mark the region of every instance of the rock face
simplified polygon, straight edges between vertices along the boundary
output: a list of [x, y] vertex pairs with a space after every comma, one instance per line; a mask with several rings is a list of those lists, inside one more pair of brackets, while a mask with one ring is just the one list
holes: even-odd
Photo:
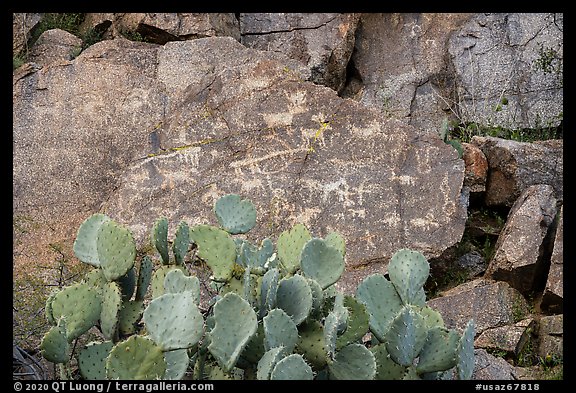
[[559, 212], [556, 232], [554, 242], [554, 246], [552, 254], [545, 288], [540, 307], [545, 310], [551, 313], [563, 314], [563, 206]]
[[474, 353], [475, 357], [475, 362], [474, 371], [472, 377], [473, 380], [513, 380], [517, 379], [517, 373], [515, 367], [502, 358], [496, 357], [490, 354], [484, 349], [476, 349]]
[[555, 197], [559, 200], [563, 200], [563, 140], [538, 141], [533, 143], [521, 142], [492, 137], [483, 137], [473, 136], [472, 143], [480, 148], [487, 158], [489, 169], [489, 174], [486, 186], [485, 203], [489, 206], [512, 206], [522, 191], [529, 186], [539, 184], [546, 184], [553, 187]]
[[563, 14], [513, 13], [515, 14], [477, 14], [458, 29], [449, 39], [448, 50], [456, 78], [456, 92], [459, 117], [466, 122], [472, 122], [511, 129], [534, 128], [551, 125], [558, 126], [563, 112], [562, 60], [563, 56]]
[[403, 119], [409, 123], [427, 131], [436, 132], [445, 116], [461, 123], [476, 123], [513, 129], [532, 128], [559, 124], [563, 111], [562, 61], [563, 53], [563, 14], [451, 14], [447, 13], [379, 14], [361, 15], [356, 37], [356, 43], [348, 73], [349, 83], [343, 94], [379, 110], [386, 116]]
[[490, 262], [485, 276], [504, 281], [525, 294], [540, 289], [544, 286], [545, 274], [550, 253], [550, 228], [556, 215], [556, 200], [553, 195], [554, 191], [552, 187], [547, 185], [534, 185], [525, 189], [511, 209], [506, 223], [499, 236], [496, 246], [495, 254]]
[[515, 356], [515, 358], [523, 351], [530, 339], [530, 334], [535, 328], [535, 323], [532, 318], [528, 318], [512, 325], [509, 325], [486, 330], [476, 338], [474, 344], [476, 348], [493, 349], [491, 350], [505, 351]]
[[539, 341], [537, 347], [537, 352], [539, 356], [545, 359], [548, 356], [552, 356], [558, 358], [563, 358], [563, 315], [562, 315], [546, 316], [541, 318], [538, 329]]
[[30, 51], [28, 60], [36, 63], [40, 66], [44, 66], [57, 61], [69, 61], [79, 54], [82, 46], [82, 40], [74, 35], [63, 30], [59, 29], [51, 29], [42, 33]]
[[[333, 90], [306, 82], [310, 72], [302, 65], [279, 54], [248, 49], [231, 38], [210, 38], [170, 43], [163, 46], [119, 40], [106, 41], [93, 46], [67, 65], [44, 68], [14, 81], [14, 187], [15, 213], [22, 215], [46, 205], [45, 215], [56, 218], [73, 211], [103, 211], [132, 229], [139, 242], [146, 241], [153, 221], [163, 214], [173, 223], [183, 219], [190, 223], [215, 222], [211, 210], [214, 201], [224, 193], [235, 192], [253, 200], [260, 215], [253, 237], [274, 237], [297, 222], [306, 224], [316, 236], [325, 236], [329, 230], [339, 231], [347, 240], [347, 258], [349, 271], [370, 262], [385, 262], [398, 248], [411, 247], [434, 257], [461, 238], [466, 217], [465, 202], [460, 195], [465, 167], [454, 150], [435, 136], [423, 135], [404, 123], [386, 120], [355, 102], [338, 97]], [[35, 186], [47, 178], [51, 179], [45, 188]], [[42, 133], [28, 132], [42, 128]]]
[[463, 330], [470, 319], [475, 321], [477, 336], [486, 330], [512, 324], [524, 318], [528, 313], [527, 303], [523, 296], [517, 291], [506, 283], [480, 278], [454, 288], [446, 292], [440, 297], [429, 300], [427, 304], [434, 309], [440, 312], [444, 320], [446, 327]]
[[339, 92], [343, 89], [346, 79], [346, 68], [354, 47], [355, 39], [355, 33], [359, 16], [354, 14], [333, 14], [319, 13], [297, 14], [284, 13], [282, 14], [244, 13], [239, 15], [242, 38], [241, 42], [248, 47], [257, 49], [283, 53], [294, 59], [298, 59], [311, 70], [311, 80], [316, 83], [327, 86]]
[[27, 42], [29, 38], [30, 32], [34, 26], [36, 26], [41, 19], [42, 14], [38, 13], [13, 13], [13, 56], [17, 56], [26, 49]]

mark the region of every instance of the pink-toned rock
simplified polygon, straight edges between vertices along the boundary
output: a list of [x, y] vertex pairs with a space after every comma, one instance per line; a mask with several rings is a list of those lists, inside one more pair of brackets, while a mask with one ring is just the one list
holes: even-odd
[[468, 186], [470, 188], [470, 192], [477, 193], [485, 191], [488, 169], [488, 163], [486, 157], [480, 148], [470, 143], [462, 143], [463, 151], [463, 158], [465, 162], [465, 169], [464, 186]]

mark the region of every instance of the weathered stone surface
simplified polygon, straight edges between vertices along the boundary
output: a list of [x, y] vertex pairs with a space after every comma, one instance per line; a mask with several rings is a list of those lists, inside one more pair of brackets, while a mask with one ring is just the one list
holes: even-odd
[[13, 56], [17, 56], [26, 49], [27, 41], [29, 39], [30, 31], [40, 22], [42, 15], [41, 13], [13, 13]]
[[513, 380], [517, 379], [517, 369], [505, 360], [502, 358], [496, 357], [490, 354], [484, 349], [477, 349], [474, 351], [475, 357], [475, 362], [474, 371], [472, 377], [473, 380]]
[[82, 45], [82, 40], [74, 35], [63, 30], [59, 29], [51, 29], [42, 33], [29, 52], [28, 60], [36, 63], [40, 66], [45, 66], [51, 63], [59, 61], [68, 61], [80, 53]]
[[233, 13], [87, 13], [81, 27], [81, 31], [85, 32], [94, 29], [102, 32], [105, 39], [116, 38], [124, 32], [135, 32], [141, 35], [142, 39], [152, 43], [163, 44], [170, 41], [174, 41], [217, 36], [230, 36], [240, 42], [240, 31], [238, 19]]
[[385, 116], [404, 120], [420, 129], [435, 133], [454, 105], [455, 75], [447, 58], [447, 42], [453, 31], [461, 26], [472, 15], [443, 13], [379, 14], [362, 14], [356, 36], [356, 44], [352, 59], [354, 72], [349, 75], [352, 84], [343, 92], [344, 96], [358, 99], [361, 103], [379, 110]]
[[536, 128], [544, 126], [557, 126], [562, 118], [563, 106], [562, 60], [563, 56], [563, 14], [547, 13], [526, 13], [484, 14], [478, 13], [451, 35], [448, 45], [448, 51], [456, 78], [457, 110], [462, 121], [502, 127], [509, 129]]
[[441, 297], [431, 299], [426, 303], [431, 307], [441, 313], [447, 328], [455, 328], [463, 330], [470, 319], [474, 319], [477, 336], [486, 330], [512, 324], [524, 318], [528, 313], [528, 307], [525, 299], [520, 293], [506, 283], [480, 278], [461, 285], [443, 293]]
[[547, 185], [535, 185], [526, 188], [512, 207], [495, 247], [495, 252], [486, 272], [486, 276], [507, 282], [516, 289], [525, 294], [543, 287], [546, 279], [545, 274], [550, 253], [550, 240], [548, 235], [556, 214], [556, 201], [553, 188]]
[[414, 13], [372, 14], [362, 14], [357, 32], [355, 49], [349, 69], [349, 84], [342, 94], [378, 109], [387, 116], [404, 119], [421, 129], [435, 133], [444, 118], [448, 116], [461, 123], [475, 122], [481, 124], [516, 129], [558, 125], [562, 118], [563, 106], [562, 70], [563, 64], [563, 14], [500, 13], [496, 14]]
[[530, 185], [541, 184], [548, 184], [554, 188], [555, 198], [563, 200], [563, 140], [551, 140], [531, 143], [515, 141], [492, 137], [484, 137], [474, 136], [471, 141], [482, 150], [488, 160], [489, 172], [486, 188], [485, 203], [489, 206], [501, 205], [511, 207], [522, 191]]
[[540, 307], [545, 310], [551, 313], [563, 313], [563, 206], [562, 206], [558, 215], [558, 220], [554, 242], [554, 246], [552, 254], [546, 283]]
[[346, 81], [346, 68], [354, 47], [355, 32], [358, 21], [358, 15], [352, 14], [304, 13], [295, 14], [286, 13], [240, 13], [241, 42], [248, 47], [263, 50], [280, 52], [300, 61], [311, 70], [311, 80], [316, 83], [327, 86], [337, 91], [341, 91]]
[[456, 265], [458, 270], [461, 270], [466, 272], [468, 278], [472, 278], [481, 275], [486, 270], [488, 263], [481, 254], [477, 251], [472, 251], [465, 254], [458, 258]]
[[470, 187], [470, 193], [480, 193], [485, 192], [488, 170], [488, 162], [485, 155], [479, 147], [470, 143], [462, 143], [463, 151], [463, 157], [465, 164], [465, 169], [464, 186]]
[[122, 30], [135, 31], [148, 39], [152, 42], [163, 44], [170, 41], [195, 38], [199, 38], [219, 36], [229, 36], [235, 38], [238, 42], [240, 38], [239, 22], [233, 13], [127, 13], [125, 14], [115, 14], [115, 26], [117, 30]]
[[520, 354], [529, 341], [531, 332], [535, 329], [535, 323], [533, 318], [529, 318], [518, 322], [516, 324], [504, 326], [486, 330], [477, 337], [474, 343], [475, 348], [482, 348], [490, 350], [505, 351], [516, 356]]
[[539, 336], [537, 351], [539, 356], [544, 359], [548, 356], [555, 356], [556, 358], [563, 359], [563, 314], [559, 315], [547, 316], [543, 316], [538, 323], [538, 338]]
[[158, 46], [119, 39], [98, 43], [64, 66], [47, 67], [14, 81], [14, 212], [22, 216], [44, 215], [53, 224], [70, 213], [102, 211], [131, 228], [141, 245], [147, 238], [153, 221], [164, 214], [173, 225], [183, 219], [192, 224], [215, 221], [212, 210], [215, 200], [224, 193], [235, 192], [253, 200], [259, 214], [257, 228], [249, 235], [260, 240], [266, 235], [275, 239], [280, 232], [301, 221], [318, 237], [335, 229], [347, 239], [347, 259], [349, 270], [371, 262], [385, 262], [398, 248], [411, 247], [433, 257], [461, 238], [466, 216], [465, 202], [460, 195], [465, 167], [452, 148], [435, 137], [421, 136], [405, 123], [380, 119], [379, 115], [350, 100], [341, 99], [333, 90], [306, 82], [310, 72], [303, 65], [282, 55], [246, 48], [231, 38], [206, 38]]

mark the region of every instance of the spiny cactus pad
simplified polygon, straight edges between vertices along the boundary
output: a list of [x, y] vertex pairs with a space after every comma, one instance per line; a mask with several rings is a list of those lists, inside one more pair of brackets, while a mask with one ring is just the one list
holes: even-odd
[[311, 368], [300, 354], [291, 354], [279, 361], [274, 368], [270, 376], [270, 380], [312, 380], [314, 376]]
[[458, 379], [463, 380], [471, 379], [474, 369], [474, 347], [475, 325], [473, 320], [469, 320], [458, 345], [457, 352], [457, 373]]
[[369, 330], [369, 315], [364, 305], [354, 298], [353, 296], [345, 295], [344, 300], [344, 305], [349, 311], [346, 330], [337, 338], [336, 345], [336, 349], [339, 350], [345, 346], [361, 339]]
[[339, 351], [333, 361], [329, 361], [328, 363], [331, 379], [346, 380], [373, 380], [376, 372], [376, 363], [374, 355], [362, 344], [350, 344]]
[[153, 273], [151, 283], [151, 288], [152, 298], [157, 298], [165, 293], [164, 286], [166, 275], [172, 271], [177, 270], [181, 270], [186, 275], [190, 273], [181, 266], [179, 265], [162, 265]]
[[100, 213], [96, 213], [86, 219], [80, 226], [73, 246], [73, 250], [77, 258], [82, 262], [96, 266], [100, 266], [100, 262], [97, 250], [97, 234], [102, 224], [111, 220], [110, 217]]
[[289, 230], [282, 232], [279, 236], [277, 242], [277, 247], [278, 257], [283, 267], [287, 272], [292, 274], [298, 270], [300, 266], [300, 259], [303, 247], [312, 237], [307, 228], [301, 224], [297, 224]]
[[307, 277], [312, 278], [318, 282], [323, 289], [337, 282], [344, 270], [345, 264], [343, 254], [335, 248], [327, 244], [324, 240], [315, 238], [308, 241], [304, 246], [302, 250], [300, 264], [303, 275]]
[[200, 298], [200, 283], [198, 277], [194, 276], [186, 276], [184, 272], [180, 269], [176, 269], [168, 272], [166, 275], [164, 282], [164, 293], [181, 293], [187, 291], [192, 293], [195, 304], [199, 306]]
[[239, 296], [233, 293], [228, 293], [215, 303], [213, 310], [214, 314], [215, 325], [209, 334], [211, 343], [208, 347], [209, 351], [217, 360], [221, 368], [228, 373], [235, 365], [242, 351], [252, 337], [256, 332], [258, 324], [256, 314], [250, 305], [243, 299]]
[[102, 306], [101, 298], [97, 291], [85, 283], [79, 283], [68, 287], [63, 288], [54, 298], [52, 302], [52, 314], [54, 319], [58, 320], [63, 316], [66, 320], [66, 327], [67, 337], [69, 342], [83, 334], [96, 324], [100, 317]]
[[270, 380], [270, 375], [276, 364], [285, 356], [286, 352], [285, 348], [281, 346], [277, 346], [279, 347], [274, 347], [269, 350], [262, 356], [258, 362], [257, 369], [257, 380]]
[[278, 285], [276, 299], [277, 307], [282, 309], [292, 318], [296, 325], [298, 325], [306, 319], [309, 314], [312, 307], [312, 294], [306, 279], [300, 275], [294, 275], [293, 277], [281, 279]]
[[66, 326], [65, 319], [61, 318], [59, 321], [57, 326], [52, 326], [44, 336], [40, 344], [40, 348], [42, 356], [49, 361], [55, 363], [67, 363], [69, 359], [68, 356], [68, 351], [69, 347], [66, 332]]
[[115, 282], [109, 282], [104, 286], [102, 294], [102, 307], [100, 319], [101, 323], [101, 329], [102, 333], [106, 339], [110, 340], [114, 339], [118, 322], [119, 313], [122, 303], [121, 293], [117, 283]]
[[126, 274], [133, 265], [136, 255], [136, 247], [132, 235], [128, 229], [122, 227], [114, 221], [107, 221], [102, 224], [98, 232], [97, 241], [97, 249], [101, 267], [106, 278], [110, 281], [115, 280]]
[[134, 269], [134, 266], [132, 266], [125, 275], [124, 275], [117, 280], [120, 288], [123, 300], [127, 300], [131, 299], [134, 293], [136, 286], [136, 277]]
[[281, 309], [274, 309], [267, 314], [263, 319], [263, 323], [265, 335], [264, 345], [266, 350], [276, 347], [282, 346], [286, 349], [287, 353], [291, 353], [297, 344], [298, 338], [298, 332], [297, 327], [293, 320]]
[[206, 262], [212, 271], [214, 281], [227, 281], [232, 277], [232, 273], [236, 257], [236, 246], [229, 233], [216, 227], [208, 225], [198, 225], [191, 228], [190, 233], [190, 238], [198, 247], [198, 256]]
[[190, 242], [189, 231], [189, 227], [187, 223], [183, 221], [181, 221], [176, 231], [175, 237], [173, 243], [173, 251], [175, 259], [176, 264], [183, 265], [185, 256], [188, 250]]
[[153, 270], [153, 265], [152, 260], [148, 256], [144, 256], [140, 263], [140, 267], [138, 276], [135, 300], [143, 300], [147, 292], [150, 282], [152, 278]]
[[165, 265], [169, 264], [168, 242], [167, 238], [168, 234], [168, 220], [166, 217], [162, 217], [157, 220], [153, 226], [151, 236], [152, 244], [161, 256], [162, 263]]
[[401, 365], [395, 362], [390, 356], [386, 348], [386, 343], [381, 343], [370, 348], [370, 350], [374, 355], [376, 362], [376, 374], [374, 379], [379, 380], [399, 380], [403, 379], [407, 371], [407, 367]]
[[277, 292], [278, 282], [280, 278], [280, 271], [276, 268], [272, 268], [265, 273], [263, 277], [261, 282], [260, 299], [260, 318], [263, 318], [266, 313], [276, 307], [276, 296]]
[[123, 302], [118, 315], [118, 328], [120, 334], [127, 335], [136, 333], [137, 329], [137, 325], [140, 320], [142, 316], [143, 310], [143, 300], [132, 300]]
[[370, 316], [369, 325], [372, 332], [380, 342], [384, 341], [384, 337], [388, 330], [390, 325], [396, 314], [402, 307], [402, 302], [393, 284], [382, 275], [377, 273], [367, 277], [358, 285], [356, 293], [356, 297], [366, 308]]
[[87, 380], [101, 380], [106, 379], [106, 371], [105, 366], [107, 358], [114, 345], [112, 341], [106, 341], [104, 342], [92, 342], [86, 345], [86, 347], [81, 350], [78, 357], [78, 364], [80, 372], [83, 378]]
[[425, 343], [427, 335], [426, 325], [423, 318], [409, 306], [405, 306], [394, 319], [391, 324], [385, 340], [388, 352], [394, 361], [404, 366], [408, 366], [412, 365], [414, 360], [419, 354]]
[[214, 206], [214, 212], [221, 227], [228, 232], [232, 234], [241, 234], [249, 231], [256, 225], [256, 209], [250, 200], [242, 200], [240, 196], [235, 194], [228, 194], [218, 199]]
[[141, 380], [162, 379], [165, 373], [166, 367], [166, 363], [162, 349], [158, 346], [150, 339], [142, 336], [134, 335], [126, 340], [115, 345], [111, 351], [106, 361], [106, 375], [107, 379], [133, 380]]
[[388, 267], [388, 271], [390, 278], [404, 304], [410, 304], [424, 306], [426, 299], [423, 287], [429, 275], [430, 269], [429, 264], [424, 255], [417, 251], [406, 249], [401, 249], [395, 253], [391, 259]]
[[190, 360], [187, 353], [187, 349], [178, 349], [180, 350], [175, 350], [164, 352], [164, 355], [166, 363], [166, 371], [163, 379], [172, 380], [179, 380], [183, 378], [186, 373]]
[[304, 356], [312, 365], [317, 370], [321, 370], [326, 364], [328, 356], [327, 351], [327, 346], [324, 337], [323, 326], [316, 320], [310, 320], [302, 324], [299, 328], [300, 337], [297, 346], [297, 352], [304, 355]]
[[330, 232], [324, 239], [327, 244], [328, 245], [337, 249], [344, 257], [345, 255], [345, 240], [342, 235], [336, 232]]
[[202, 336], [203, 332], [203, 318], [198, 309], [195, 302], [194, 295], [190, 292], [183, 292], [181, 293], [167, 293], [152, 300], [144, 312], [143, 317], [149, 336], [165, 351], [179, 349], [188, 348], [196, 344]]
[[417, 372], [420, 374], [448, 370], [456, 365], [456, 360], [457, 348], [459, 343], [460, 337], [455, 331], [440, 327], [434, 327], [428, 331], [427, 337], [424, 345], [419, 355], [419, 360], [417, 366]]

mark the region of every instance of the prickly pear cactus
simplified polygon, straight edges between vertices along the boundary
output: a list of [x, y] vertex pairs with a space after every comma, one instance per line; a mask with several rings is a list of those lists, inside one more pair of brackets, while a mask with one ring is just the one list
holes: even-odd
[[311, 311], [313, 302], [312, 293], [306, 279], [300, 275], [295, 275], [291, 277], [283, 279], [279, 282], [276, 295], [276, 301], [277, 307], [283, 309], [293, 320], [296, 325], [298, 325], [304, 321]]
[[86, 345], [80, 352], [78, 358], [78, 363], [80, 372], [83, 378], [87, 380], [101, 380], [106, 379], [106, 369], [105, 367], [107, 358], [114, 345], [111, 341], [107, 341], [103, 342], [92, 342]]
[[155, 223], [152, 229], [151, 240], [153, 245], [160, 255], [163, 264], [168, 265], [170, 261], [169, 257], [168, 246], [168, 219], [165, 217], [160, 217]]
[[110, 220], [103, 223], [100, 227], [97, 238], [97, 249], [101, 267], [104, 274], [108, 281], [116, 280], [125, 275], [132, 267], [134, 263], [136, 255], [136, 247], [132, 235], [129, 230]]
[[70, 342], [84, 333], [99, 321], [102, 308], [102, 303], [101, 298], [97, 291], [87, 284], [79, 283], [64, 288], [58, 293], [54, 297], [51, 303], [52, 319], [58, 321], [62, 317], [66, 319], [66, 333], [68, 341]]
[[306, 362], [302, 356], [298, 354], [292, 354], [287, 356], [278, 362], [271, 373], [270, 378], [272, 380], [312, 380], [314, 376], [311, 367]]
[[420, 252], [406, 249], [401, 249], [394, 254], [390, 261], [388, 268], [390, 279], [403, 303], [423, 306], [426, 300], [423, 287], [429, 275], [430, 267], [428, 262], [424, 256]]
[[211, 269], [213, 274], [213, 280], [226, 282], [231, 279], [234, 265], [236, 258], [236, 246], [229, 233], [219, 228], [208, 225], [198, 225], [190, 229], [190, 238], [198, 247], [198, 256], [206, 262]]
[[189, 290], [181, 293], [167, 293], [152, 300], [144, 312], [143, 317], [148, 333], [155, 343], [165, 351], [189, 348], [198, 343], [203, 333], [203, 318], [196, 305], [195, 297]]
[[66, 363], [69, 359], [68, 350], [69, 348], [66, 331], [66, 326], [65, 319], [61, 318], [58, 323], [58, 325], [50, 328], [43, 338], [40, 347], [42, 356], [49, 361], [55, 363]]
[[362, 344], [351, 344], [339, 350], [334, 359], [328, 362], [331, 379], [348, 380], [373, 380], [376, 373], [376, 363], [374, 355]]
[[166, 370], [166, 362], [161, 348], [155, 344], [152, 340], [142, 336], [134, 335], [126, 340], [115, 345], [111, 351], [106, 361], [106, 375], [107, 379], [133, 380], [144, 380], [159, 379], [163, 378]]
[[296, 224], [294, 227], [287, 231], [282, 232], [279, 236], [277, 242], [277, 247], [278, 257], [280, 260], [282, 266], [288, 273], [292, 274], [298, 270], [300, 266], [300, 259], [303, 247], [312, 237], [307, 228], [301, 224]]
[[300, 263], [302, 272], [304, 276], [314, 279], [321, 285], [322, 289], [324, 289], [338, 281], [344, 270], [345, 265], [343, 253], [337, 249], [331, 246], [325, 241], [321, 239], [315, 238], [308, 241], [304, 246], [302, 250]]
[[218, 199], [214, 206], [214, 212], [221, 227], [231, 234], [242, 234], [251, 230], [256, 225], [256, 209], [250, 200], [242, 200], [240, 196], [235, 194], [228, 194]]
[[188, 249], [190, 243], [189, 228], [188, 224], [182, 220], [179, 225], [176, 231], [175, 237], [173, 243], [173, 252], [175, 259], [176, 264], [180, 265], [184, 265], [184, 259]]
[[98, 232], [103, 223], [110, 221], [110, 217], [100, 213], [95, 213], [84, 221], [79, 228], [76, 238], [73, 245], [73, 251], [78, 259], [83, 262], [98, 267], [100, 266], [100, 261], [97, 249], [97, 238]]
[[208, 348], [210, 352], [216, 359], [221, 368], [226, 372], [230, 372], [235, 365], [242, 351], [256, 332], [258, 323], [256, 314], [250, 305], [243, 299], [239, 296], [233, 293], [229, 293], [215, 303], [214, 308], [214, 317], [215, 325], [209, 334], [211, 343]]

